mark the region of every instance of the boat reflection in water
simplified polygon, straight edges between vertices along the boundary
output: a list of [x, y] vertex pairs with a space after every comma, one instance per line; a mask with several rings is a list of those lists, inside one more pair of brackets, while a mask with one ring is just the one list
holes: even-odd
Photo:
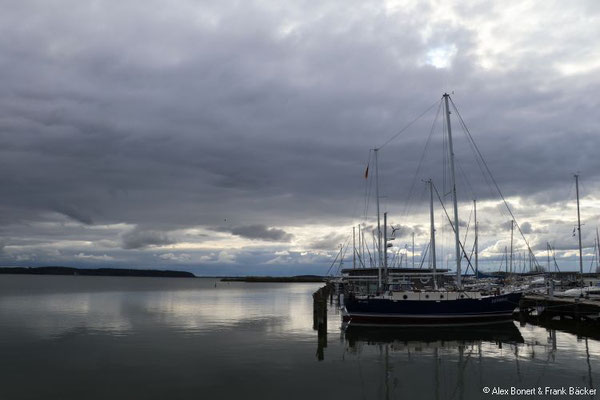
[[401, 327], [387, 327], [352, 325], [345, 327], [344, 332], [344, 337], [350, 348], [356, 347], [358, 343], [373, 344], [383, 344], [388, 343], [409, 346], [413, 344], [423, 345], [437, 343], [439, 347], [443, 347], [484, 342], [494, 343], [501, 347], [503, 343], [512, 344], [525, 343], [519, 330], [511, 320], [503, 323], [464, 327]]
[[[481, 389], [491, 381], [502, 385], [502, 378], [492, 378], [502, 374], [511, 379], [520, 380], [519, 349], [525, 342], [518, 327], [511, 321], [494, 324], [464, 327], [389, 327], [350, 325], [344, 327], [342, 335], [346, 346], [346, 357], [359, 359], [364, 367], [362, 373], [368, 368], [371, 375], [364, 389], [378, 398], [389, 399], [402, 397], [444, 399], [448, 398], [463, 399], [481, 398]], [[509, 359], [509, 369], [517, 373], [507, 373], [506, 367]]]

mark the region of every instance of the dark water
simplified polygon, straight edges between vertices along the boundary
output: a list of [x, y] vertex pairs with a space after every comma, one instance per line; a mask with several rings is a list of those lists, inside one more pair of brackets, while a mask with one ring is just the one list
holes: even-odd
[[[313, 323], [312, 294], [321, 284], [297, 284], [223, 283], [208, 279], [129, 278], [36, 276], [0, 276], [0, 399], [420, 399], [453, 399], [512, 398], [483, 393], [483, 387], [520, 388], [600, 388], [600, 341], [565, 332], [514, 323], [504, 326], [481, 328], [412, 330], [350, 329], [343, 332], [335, 306], [330, 306], [326, 338], [321, 336], [321, 349]], [[591, 398], [591, 396], [566, 396], [553, 398]], [[534, 398], [551, 398], [545, 394]]]

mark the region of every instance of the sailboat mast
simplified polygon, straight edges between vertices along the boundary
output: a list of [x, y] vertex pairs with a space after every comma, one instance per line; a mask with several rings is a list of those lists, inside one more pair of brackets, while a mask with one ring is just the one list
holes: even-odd
[[436, 270], [436, 257], [435, 234], [434, 216], [433, 203], [433, 184], [431, 178], [428, 182], [430, 187], [430, 242], [432, 262], [433, 276], [434, 287], [437, 291]]
[[474, 206], [474, 214], [475, 234], [475, 279], [478, 279], [478, 231], [477, 214], [476, 201], [475, 199], [473, 200]]
[[457, 283], [458, 289], [462, 288], [461, 275], [461, 257], [459, 237], [459, 229], [457, 205], [456, 182], [454, 160], [454, 155], [452, 139], [449, 104], [448, 100], [450, 96], [446, 93], [442, 96], [444, 97], [446, 112], [446, 118], [448, 134], [448, 143], [450, 155], [450, 162], [452, 185], [453, 202], [454, 212], [455, 251], [456, 263]]
[[357, 268], [356, 267], [356, 247], [355, 232], [355, 228], [353, 225], [353, 269]]
[[550, 245], [548, 241], [547, 243], [547, 268], [548, 274], [550, 271]]
[[509, 272], [512, 273], [513, 271], [513, 244], [514, 224], [514, 220], [511, 220], [511, 232], [510, 251], [510, 263]]
[[382, 285], [381, 267], [382, 261], [381, 235], [380, 210], [379, 182], [378, 173], [378, 149], [374, 149], [375, 159], [375, 169], [376, 191], [376, 199], [377, 221], [377, 232], [378, 262], [378, 266], [377, 264], [378, 272], [378, 285], [380, 289]]
[[412, 267], [414, 270], [415, 266], [415, 234], [413, 230], [412, 235]]
[[574, 175], [576, 181], [576, 185], [577, 207], [578, 229], [579, 256], [580, 273], [580, 277], [581, 281], [583, 287], [583, 270], [582, 251], [581, 228], [580, 214], [579, 191], [579, 183], [578, 185], [579, 175], [577, 174]]
[[[378, 270], [380, 274], [380, 271], [378, 263], [378, 258], [376, 257], [377, 245], [375, 235], [375, 229], [373, 229], [371, 233], [372, 233], [372, 238], [373, 258], [374, 258], [373, 262]], [[381, 279], [380, 275], [379, 277], [379, 281]]]
[[[359, 233], [360, 231], [361, 245], [361, 251], [362, 259], [365, 260], [365, 249], [366, 249], [368, 253], [368, 244], [365, 244], [365, 236], [364, 231], [362, 228], [362, 226], [360, 226]], [[363, 267], [367, 268], [366, 267], [366, 260], [363, 264]], [[371, 258], [370, 254], [369, 253], [369, 258]], [[369, 266], [370, 267], [371, 267], [370, 263]]]
[[362, 251], [361, 232], [361, 228], [360, 224], [357, 225], [358, 231], [358, 244], [357, 253], [359, 257], [359, 261], [362, 266], [363, 264], [363, 269], [364, 267], [364, 259]]
[[598, 231], [598, 228], [596, 228], [596, 242], [598, 243], [597, 250], [598, 251], [597, 264], [596, 272], [600, 272], [600, 239]]
[[384, 233], [383, 231], [384, 239], [384, 271], [383, 276], [384, 282], [388, 283], [387, 282], [387, 270], [388, 266], [387, 257], [387, 247], [388, 249], [387, 242], [387, 212], [384, 212]]

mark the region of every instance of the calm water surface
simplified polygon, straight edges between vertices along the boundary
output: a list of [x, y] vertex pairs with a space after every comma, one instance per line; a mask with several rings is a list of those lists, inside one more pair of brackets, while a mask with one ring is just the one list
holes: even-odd
[[[400, 399], [483, 399], [500, 397], [482, 393], [483, 387], [522, 388], [565, 387], [600, 388], [600, 341], [561, 331], [514, 323], [504, 326], [465, 329], [393, 330], [350, 328], [343, 332], [335, 305], [330, 306], [326, 335], [319, 340], [313, 328], [312, 293], [322, 284], [244, 283], [226, 283], [211, 279], [132, 278], [58, 276], [6, 276], [0, 276], [0, 399]], [[551, 398], [591, 398], [587, 396], [555, 396]]]

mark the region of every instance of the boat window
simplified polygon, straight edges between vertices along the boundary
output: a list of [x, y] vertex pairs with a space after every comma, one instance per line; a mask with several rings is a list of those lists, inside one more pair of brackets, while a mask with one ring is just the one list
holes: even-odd
[[444, 297], [444, 296], [442, 293], [440, 296], [440, 299], [443, 299]]
[[409, 297], [407, 295], [403, 295], [403, 299], [407, 299]]

